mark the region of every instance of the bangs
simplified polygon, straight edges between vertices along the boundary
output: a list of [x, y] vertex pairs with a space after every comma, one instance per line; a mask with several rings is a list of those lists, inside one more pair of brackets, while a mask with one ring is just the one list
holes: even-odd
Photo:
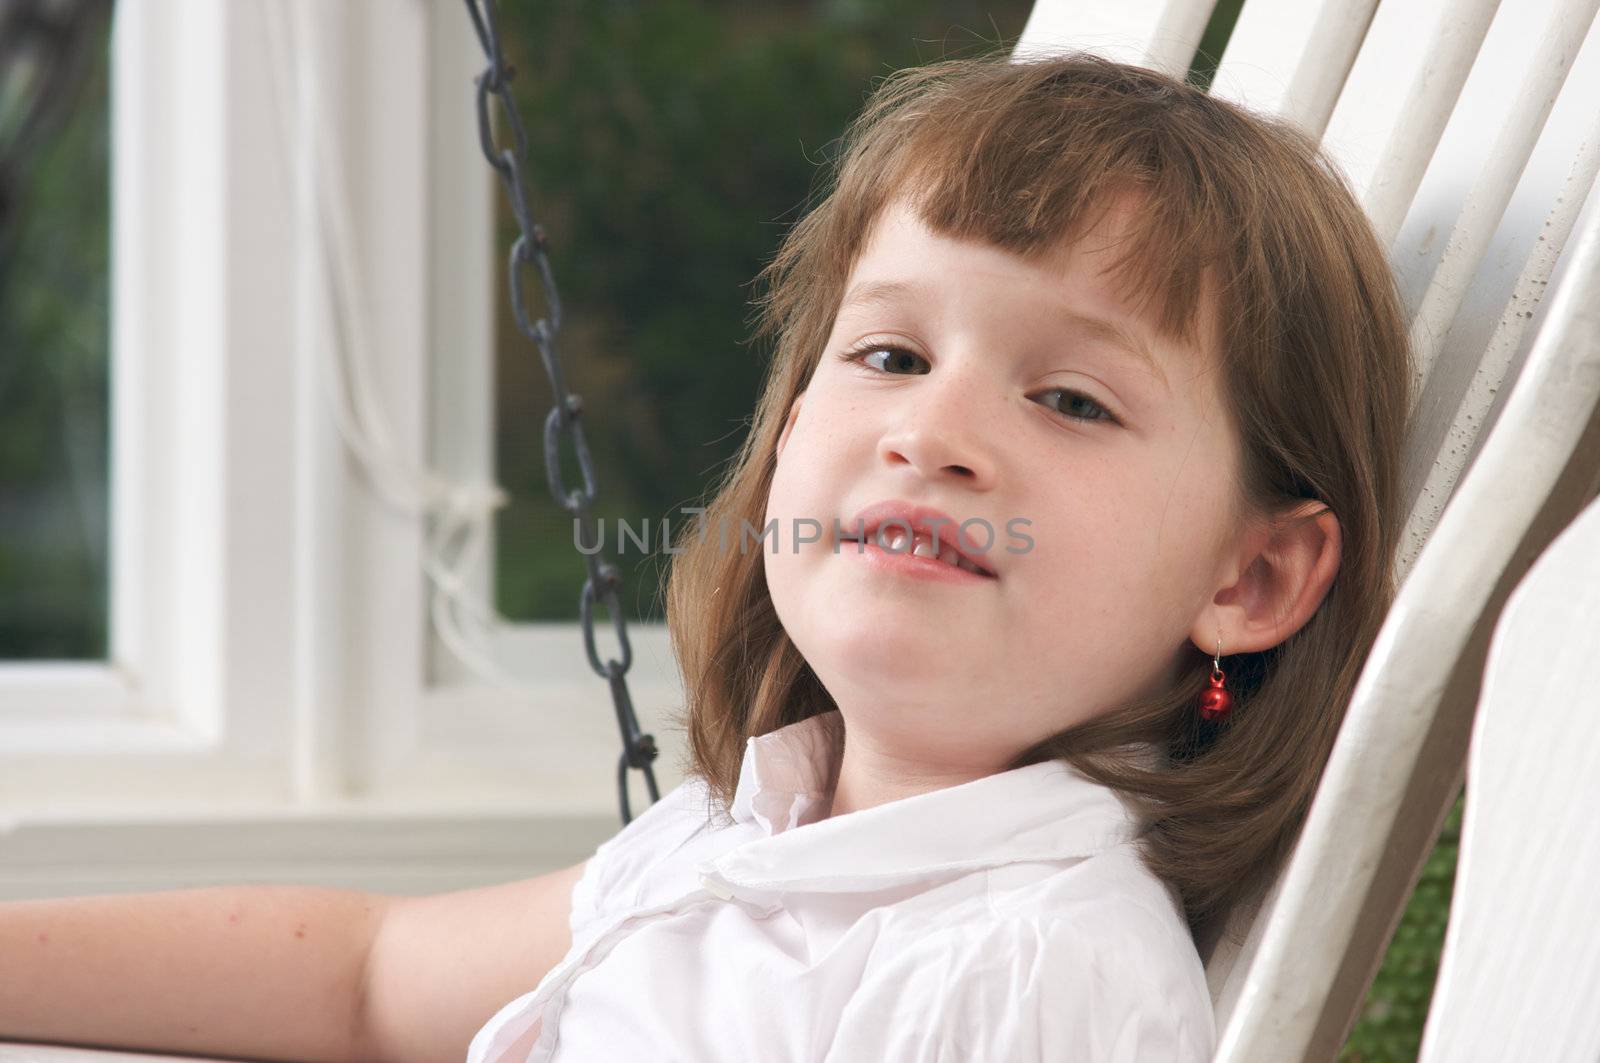
[[[1126, 303], [1161, 336], [1189, 348], [1212, 348], [1215, 337], [1199, 336], [1201, 300], [1209, 290], [1221, 294], [1232, 288], [1227, 238], [1251, 212], [1248, 181], [1227, 182], [1198, 161], [1218, 155], [1193, 142], [1213, 136], [1214, 110], [1187, 107], [1182, 97], [1127, 91], [1128, 70], [1086, 56], [1065, 79], [1058, 63], [993, 62], [975, 75], [970, 60], [914, 68], [883, 87], [847, 134], [856, 148], [838, 180], [839, 283], [864, 248], [870, 228], [891, 200], [906, 199], [931, 231], [951, 239], [980, 241], [1036, 262], [1092, 233], [1118, 203], [1127, 203], [1119, 243], [1125, 245], [1108, 271]], [[959, 93], [942, 82], [959, 77]]]

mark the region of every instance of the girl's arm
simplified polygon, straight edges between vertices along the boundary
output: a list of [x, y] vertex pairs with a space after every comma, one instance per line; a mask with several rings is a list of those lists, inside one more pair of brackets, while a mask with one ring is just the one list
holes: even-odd
[[367, 970], [363, 1043], [369, 1059], [390, 1063], [462, 1063], [474, 1034], [505, 1005], [534, 989], [571, 948], [572, 893], [586, 866], [585, 862], [526, 880], [429, 896], [391, 898], [373, 945]]
[[349, 890], [302, 886], [246, 885], [113, 895], [0, 902], [0, 1038], [308, 1063], [354, 1063], [363, 1051], [360, 1009], [366, 958], [389, 897]]

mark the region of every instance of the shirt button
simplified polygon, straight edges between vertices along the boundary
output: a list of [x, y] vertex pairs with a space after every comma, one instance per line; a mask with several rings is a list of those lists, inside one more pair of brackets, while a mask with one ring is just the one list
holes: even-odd
[[703, 888], [721, 900], [730, 900], [733, 892], [724, 884], [709, 874], [702, 873], [700, 877]]

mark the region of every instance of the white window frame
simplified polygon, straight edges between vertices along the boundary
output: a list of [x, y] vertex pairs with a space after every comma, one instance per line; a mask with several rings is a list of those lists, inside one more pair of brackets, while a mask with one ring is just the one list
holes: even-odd
[[[577, 623], [516, 625], [498, 633], [492, 654], [522, 685], [513, 692], [469, 674], [442, 649], [428, 622], [423, 519], [386, 506], [340, 434], [324, 379], [339, 334], [329, 310], [328, 231], [318, 222], [315, 176], [328, 159], [313, 132], [321, 115], [342, 160], [375, 386], [400, 456], [469, 483], [492, 478], [494, 285], [493, 198], [501, 189], [478, 149], [471, 79], [483, 65], [463, 4], [450, 0], [328, 5], [309, 0], [256, 0], [196, 5], [180, 0], [118, 0], [113, 47], [112, 522], [111, 652], [107, 663], [0, 663], [0, 898], [269, 878], [411, 892], [503, 881], [581, 859], [620, 825], [615, 783], [620, 742], [607, 684], [589, 669]], [[628, 679], [641, 725], [662, 747], [654, 769], [662, 794], [681, 781], [681, 737], [663, 729], [682, 696], [663, 625], [630, 625], [635, 662]], [[290, 71], [294, 114], [283, 115], [269, 47], [275, 9], [288, 10], [319, 75]], [[633, 772], [633, 815], [650, 800]], [[487, 597], [492, 561], [475, 577]], [[574, 551], [574, 595], [584, 570]]]

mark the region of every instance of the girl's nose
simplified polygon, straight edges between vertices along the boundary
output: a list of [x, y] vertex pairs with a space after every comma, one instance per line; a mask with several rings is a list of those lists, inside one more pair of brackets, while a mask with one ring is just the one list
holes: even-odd
[[923, 386], [902, 392], [906, 404], [896, 414], [898, 420], [881, 437], [877, 452], [886, 462], [910, 464], [931, 480], [953, 475], [966, 480], [969, 487], [986, 489], [992, 485], [995, 473], [994, 434], [998, 430], [997, 411], [992, 404], [986, 409], [982, 389], [970, 381], [956, 380], [953, 374], [937, 384], [929, 378]]

